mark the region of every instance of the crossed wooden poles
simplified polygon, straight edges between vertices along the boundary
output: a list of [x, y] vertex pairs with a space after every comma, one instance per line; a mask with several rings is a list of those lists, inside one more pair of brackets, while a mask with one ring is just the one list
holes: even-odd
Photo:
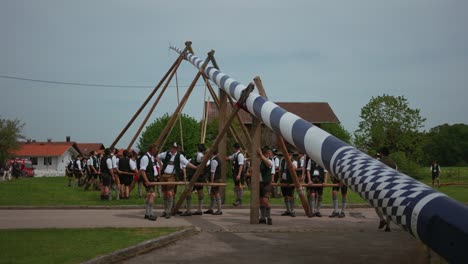
[[[173, 209], [173, 213], [177, 212], [185, 199], [192, 190], [194, 186], [226, 186], [226, 183], [200, 183], [196, 182], [199, 177], [204, 170], [208, 161], [220, 143], [225, 138], [225, 134], [229, 131], [244, 150], [248, 149], [251, 154], [251, 165], [252, 169], [251, 184], [251, 215], [250, 220], [251, 224], [258, 223], [259, 205], [259, 181], [260, 177], [259, 173], [260, 161], [256, 154], [260, 147], [261, 121], [252, 115], [253, 121], [252, 127], [250, 133], [243, 123], [240, 117], [239, 112], [249, 94], [256, 86], [260, 95], [267, 97], [261, 79], [257, 75], [252, 83], [244, 90], [240, 99], [235, 104], [231, 96], [226, 96], [232, 108], [232, 109], [223, 126], [212, 145], [206, 152], [202, 161], [198, 167], [190, 182], [178, 182], [164, 183], [160, 182], [150, 183], [153, 185], [185, 185], [186, 188], [177, 201]], [[176, 73], [178, 68], [183, 60], [185, 52], [189, 51], [193, 53], [190, 40], [185, 43], [185, 48], [134, 115], [112, 143], [110, 147], [114, 147], [160, 88], [163, 87], [157, 98], [151, 107], [132, 139], [127, 148], [129, 150], [137, 139]], [[167, 124], [155, 142], [157, 147], [164, 146], [182, 111], [188, 99], [200, 77], [202, 77], [211, 96], [217, 108], [221, 110], [222, 104], [210, 83], [207, 75], [201, 70], [199, 70], [187, 90]], [[339, 184], [304, 184], [300, 182], [290, 159], [286, 145], [282, 137], [277, 134], [277, 142], [285, 160], [293, 180], [293, 184], [275, 183], [271, 185], [282, 186], [294, 186], [297, 190], [305, 213], [309, 214], [309, 208], [303, 189], [304, 186], [315, 187], [335, 187]], [[218, 65], [214, 57], [214, 50], [211, 50], [208, 54], [206, 59], [201, 67], [203, 69], [211, 62], [214, 67], [219, 69]], [[236, 130], [234, 130], [232, 124], [236, 118], [247, 142], [247, 146], [241, 139]], [[221, 116], [224, 112], [220, 111]]]

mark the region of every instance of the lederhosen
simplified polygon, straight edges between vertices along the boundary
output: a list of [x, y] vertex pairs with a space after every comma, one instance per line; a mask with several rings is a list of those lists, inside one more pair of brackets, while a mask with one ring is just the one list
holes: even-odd
[[[145, 172], [147, 178], [149, 182], [155, 182], [156, 180], [154, 169], [154, 164], [150, 156], [147, 153], [143, 156], [146, 156], [148, 159], [148, 163], [146, 167]], [[146, 190], [146, 192], [154, 192], [155, 190], [155, 186], [145, 186]], [[142, 177], [139, 178], [143, 178], [143, 182], [144, 180], [144, 178]], [[141, 158], [140, 161], [141, 163]], [[120, 161], [119, 162], [120, 164]]]
[[260, 183], [260, 197], [263, 198], [270, 198], [271, 194], [271, 182], [272, 178], [271, 173], [271, 167], [268, 167], [263, 160], [260, 164], [260, 171], [262, 179]]
[[438, 164], [437, 165], [433, 165], [432, 163], [431, 168], [432, 176], [432, 180], [434, 180], [439, 177], [440, 173], [440, 168]]
[[[322, 184], [324, 181], [324, 176], [325, 174], [324, 169], [313, 161], [311, 159], [312, 164], [311, 165], [311, 171], [310, 171], [312, 183], [315, 184]], [[314, 193], [318, 193], [316, 194], [321, 195], [323, 194], [323, 187], [308, 187], [308, 191], [309, 190]], [[318, 175], [314, 175], [315, 170], [316, 171], [318, 171]]]
[[[213, 160], [211, 161], [216, 160], [217, 164], [218, 164], [215, 171], [214, 176], [214, 183], [218, 183], [222, 182], [221, 175], [221, 163], [220, 159], [217, 156], [212, 159]], [[211, 194], [215, 194], [219, 193], [220, 186], [212, 186], [211, 189]], [[211, 167], [212, 163], [210, 161], [210, 165], [208, 167], [208, 171], [210, 179], [211, 181]]]
[[232, 173], [235, 186], [237, 187], [243, 185], [244, 185], [244, 178], [245, 176], [243, 171], [241, 172], [240, 181], [236, 180], [239, 170], [240, 167], [238, 157], [240, 153], [241, 152], [239, 152], [234, 155], [233, 163], [234, 162], [232, 167], [233, 173]]
[[[180, 162], [180, 153], [176, 153], [174, 160], [175, 161], [171, 161], [172, 156], [170, 152], [168, 150], [163, 161], [163, 166], [161, 170], [162, 174], [161, 178], [161, 182], [173, 182], [176, 180], [176, 176], [180, 174], [181, 173]], [[173, 185], [163, 185], [162, 187], [162, 191], [165, 192], [173, 191], [176, 187]], [[165, 171], [168, 165], [173, 165], [174, 169], [173, 169], [172, 173], [166, 173]]]
[[[332, 188], [333, 191], [337, 191], [341, 188], [341, 192], [342, 194], [346, 194], [347, 192], [347, 186], [343, 184], [341, 187], [333, 187]], [[330, 173], [329, 176], [330, 174], [330, 178], [332, 182], [332, 183], [337, 184], [339, 184], [341, 182], [337, 177]]]
[[[130, 159], [127, 157], [123, 157], [119, 159], [119, 171], [131, 173], [132, 172], [130, 168]], [[130, 185], [132, 181], [133, 175], [132, 175], [123, 174], [119, 175], [120, 182], [126, 186], [130, 186]]]
[[74, 162], [73, 166], [74, 168], [74, 174], [75, 178], [81, 178], [83, 174], [82, 172], [83, 171], [79, 169], [78, 164], [78, 160], [81, 164], [81, 161], [77, 159]]
[[[287, 166], [286, 161], [284, 158], [281, 162], [280, 167], [280, 172], [281, 178], [280, 182], [283, 183], [287, 184], [291, 184], [293, 183], [292, 176]], [[281, 190], [283, 197], [290, 196], [288, 197], [292, 197], [294, 192], [295, 187], [293, 186], [283, 186], [282, 185]], [[286, 179], [283, 178], [283, 174], [286, 173]]]
[[111, 176], [109, 168], [107, 166], [107, 160], [112, 158], [109, 156], [105, 156], [105, 157], [101, 159], [100, 167], [101, 169], [101, 178], [103, 186], [109, 187], [111, 182]]
[[[196, 171], [197, 170], [190, 168], [188, 168], [186, 169], [187, 173], [187, 180], [190, 181], [191, 181], [192, 178]], [[206, 182], [206, 172], [205, 174], [204, 172], [200, 174], [196, 182], [202, 183]], [[194, 157], [191, 161], [192, 164], [196, 166], [200, 165], [201, 164], [197, 159], [198, 153], [196, 153]], [[204, 186], [194, 186], [193, 189], [198, 191], [203, 189]]]

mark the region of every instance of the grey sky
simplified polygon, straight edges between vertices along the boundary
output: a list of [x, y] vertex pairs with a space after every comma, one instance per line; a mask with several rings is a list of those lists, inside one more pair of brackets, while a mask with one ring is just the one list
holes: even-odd
[[[360, 110], [372, 97], [385, 94], [406, 96], [412, 107], [421, 109], [421, 114], [427, 118], [426, 129], [445, 123], [468, 123], [466, 98], [468, 98], [468, 40], [467, 1], [436, 0], [432, 1], [235, 1], [68, 1], [0, 0], [0, 75], [55, 81], [119, 85], [143, 85], [149, 88], [106, 88], [48, 84], [0, 78], [0, 115], [4, 118], [18, 118], [26, 123], [24, 133], [26, 137], [38, 140], [63, 140], [68, 135], [77, 142], [100, 142], [109, 145], [177, 57], [176, 53], [168, 49], [170, 43], [183, 49], [184, 41], [191, 40], [196, 53], [202, 58], [212, 48], [223, 72], [246, 85], [256, 75], [260, 75], [271, 101], [324, 101], [329, 103], [346, 129], [351, 132], [357, 128]], [[198, 119], [202, 116], [203, 88], [198, 86], [184, 111]], [[172, 113], [176, 106], [175, 88], [171, 88], [157, 108], [152, 119], [167, 112]], [[188, 85], [196, 73], [193, 66], [185, 61], [178, 73], [179, 85]], [[135, 125], [118, 145], [126, 146], [136, 130]], [[182, 94], [187, 87], [181, 87]]]

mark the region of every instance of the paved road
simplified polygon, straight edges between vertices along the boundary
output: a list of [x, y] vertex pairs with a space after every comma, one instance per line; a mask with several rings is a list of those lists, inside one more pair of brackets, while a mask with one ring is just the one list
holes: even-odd
[[[186, 217], [175, 217], [170, 220], [159, 218], [155, 223], [142, 219], [143, 209], [121, 210], [0, 210], [0, 228], [53, 228], [94, 227], [137, 227], [160, 226], [197, 226], [203, 231], [199, 234], [180, 241], [174, 244], [128, 260], [123, 263], [227, 263], [238, 263], [255, 261], [255, 263], [309, 263], [315, 261], [326, 263], [428, 263], [428, 253], [425, 247], [418, 241], [396, 226], [390, 234], [377, 229], [377, 219], [373, 209], [349, 209], [346, 219], [317, 218], [306, 218], [302, 212], [295, 218], [280, 216], [281, 209], [273, 209], [273, 225], [249, 225], [249, 211], [245, 209], [227, 209], [222, 217], [209, 215]], [[323, 215], [328, 215], [331, 210], [323, 210]]]

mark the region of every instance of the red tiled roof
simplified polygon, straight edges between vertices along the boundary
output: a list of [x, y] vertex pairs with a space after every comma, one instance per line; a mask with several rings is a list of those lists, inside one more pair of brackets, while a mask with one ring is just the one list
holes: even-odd
[[64, 154], [68, 149], [73, 148], [74, 142], [32, 142], [30, 143], [21, 143], [19, 149], [13, 151], [13, 155], [20, 157], [35, 157], [42, 156], [40, 157], [56, 156], [60, 156]]
[[[307, 121], [315, 124], [322, 123], [338, 123], [340, 122], [328, 103], [324, 102], [276, 102], [276, 104], [287, 111], [297, 115], [298, 116]], [[209, 103], [208, 110], [208, 120], [212, 120], [218, 117], [219, 113], [215, 103], [213, 102], [205, 102]], [[252, 123], [252, 119], [249, 113], [245, 111], [239, 111], [240, 116], [243, 123], [248, 124]], [[228, 103], [227, 111], [230, 112], [232, 108]]]
[[86, 155], [90, 155], [88, 154], [92, 151], [96, 151], [103, 150], [105, 149], [103, 144], [101, 143], [76, 143], [76, 145], [81, 154]]

